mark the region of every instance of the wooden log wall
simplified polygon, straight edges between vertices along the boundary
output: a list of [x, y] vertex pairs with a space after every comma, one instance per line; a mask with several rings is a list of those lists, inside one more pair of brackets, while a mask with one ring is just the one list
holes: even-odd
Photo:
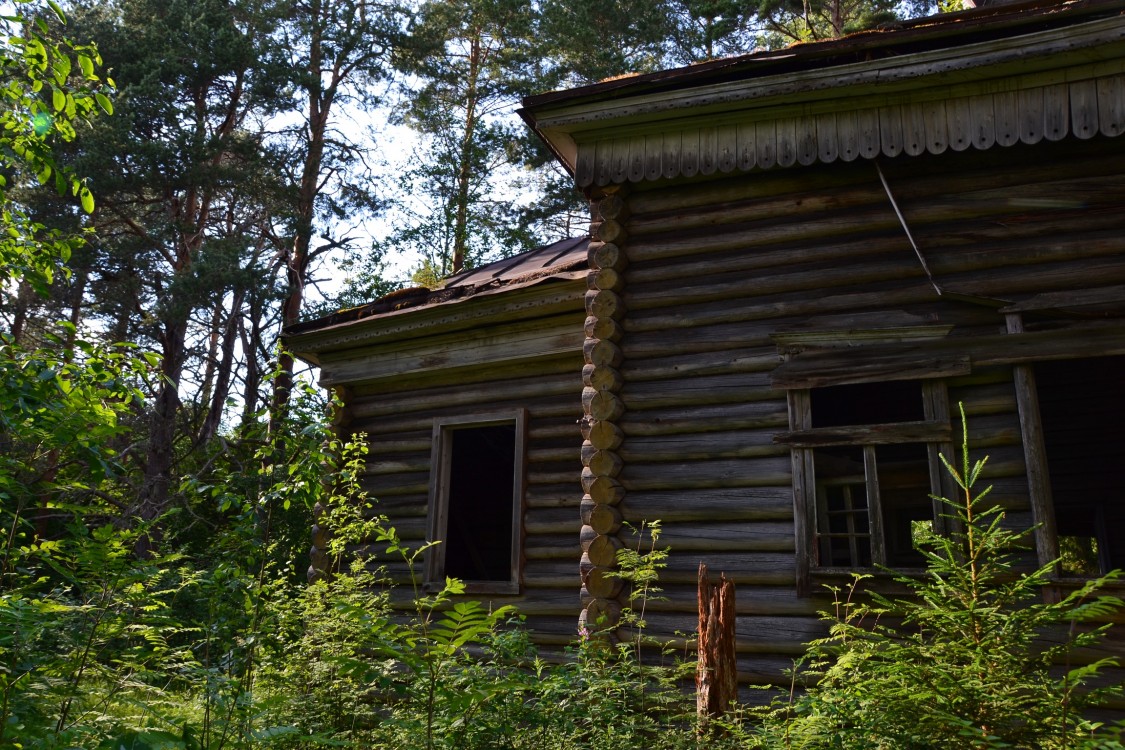
[[[574, 640], [580, 603], [577, 587], [581, 549], [578, 535], [580, 455], [581, 382], [583, 327], [583, 283], [577, 280], [565, 282], [571, 302], [561, 310], [557, 301], [537, 310], [533, 303], [523, 304], [517, 316], [457, 333], [416, 334], [387, 343], [333, 354], [327, 370], [333, 378], [346, 381], [347, 418], [337, 429], [366, 434], [371, 448], [361, 486], [376, 501], [375, 512], [386, 514], [408, 546], [419, 546], [426, 538], [433, 422], [437, 418], [527, 409], [526, 490], [524, 499], [521, 590], [518, 595], [481, 594], [476, 597], [498, 605], [513, 604], [525, 615], [540, 644], [565, 644]], [[399, 557], [387, 556], [374, 539], [361, 548], [386, 566], [391, 579], [399, 585], [394, 598], [405, 607], [411, 590], [409, 570]], [[502, 350], [505, 339], [521, 342], [504, 350], [503, 361], [466, 364], [475, 354], [458, 340], [495, 342]], [[558, 300], [560, 286], [546, 285], [543, 294]], [[417, 363], [430, 361], [438, 365], [420, 368]]]
[[[815, 583], [812, 597], [797, 597], [792, 482], [789, 448], [772, 439], [788, 428], [786, 392], [773, 386], [770, 373], [781, 363], [773, 332], [951, 324], [949, 336], [965, 340], [1006, 333], [1002, 304], [1044, 293], [1104, 288], [1125, 283], [1125, 139], [1099, 137], [1089, 141], [1022, 145], [976, 152], [881, 159], [881, 166], [923, 255], [944, 290], [966, 296], [939, 299], [908, 240], [871, 162], [841, 163], [717, 179], [633, 185], [629, 196], [624, 279], [619, 398], [621, 519], [633, 525], [659, 518], [671, 554], [662, 578], [667, 600], [648, 603], [647, 619], [654, 633], [671, 638], [694, 627], [694, 576], [700, 562], [734, 580], [738, 588], [738, 652], [741, 683], [776, 684], [803, 642], [826, 631], [816, 614], [832, 601]], [[965, 402], [973, 450], [991, 455], [986, 476], [1015, 524], [1030, 525], [1026, 476], [1011, 365], [981, 365], [948, 381], [951, 410]], [[1045, 327], [1070, 325], [1064, 316]], [[961, 434], [953, 414], [955, 443]]]

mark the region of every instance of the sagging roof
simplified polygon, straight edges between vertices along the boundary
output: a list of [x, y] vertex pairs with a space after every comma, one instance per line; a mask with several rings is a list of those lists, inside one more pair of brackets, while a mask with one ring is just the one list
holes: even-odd
[[526, 98], [520, 114], [550, 146], [582, 187], [868, 158], [928, 153], [1101, 135], [1116, 136], [1125, 130], [1125, 0], [1031, 1], [917, 19], [835, 40], [719, 60]]
[[[285, 330], [284, 336], [291, 341], [311, 333], [322, 334], [344, 333], [359, 324], [376, 319], [402, 315], [443, 304], [525, 287], [585, 269], [589, 237], [578, 237], [563, 240], [543, 246], [457, 274], [447, 279], [440, 289], [417, 287], [396, 291], [363, 306], [342, 310], [320, 318], [295, 324]], [[302, 353], [307, 360], [312, 358]]]

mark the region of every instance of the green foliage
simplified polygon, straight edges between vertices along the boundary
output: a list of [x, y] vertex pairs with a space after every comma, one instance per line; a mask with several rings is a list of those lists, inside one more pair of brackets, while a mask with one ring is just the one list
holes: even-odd
[[1005, 527], [1003, 510], [985, 501], [989, 491], [973, 492], [987, 459], [969, 461], [966, 427], [960, 467], [945, 466], [964, 494], [957, 500], [942, 499], [957, 530], [946, 537], [924, 530], [919, 546], [928, 566], [922, 578], [899, 577], [912, 596], [892, 599], [875, 593], [862, 597], [862, 575], [845, 592], [837, 591], [836, 611], [825, 615], [831, 627], [829, 637], [814, 641], [793, 679], [811, 684], [807, 692], [772, 708], [755, 746], [817, 748], [1039, 748], [1120, 747], [1082, 712], [1122, 693], [1121, 685], [1102, 687], [1095, 682], [1100, 669], [1117, 664], [1113, 658], [1078, 658], [1081, 650], [1098, 645], [1108, 630], [1106, 619], [1121, 608], [1121, 600], [1100, 592], [1118, 573], [1090, 581], [1056, 601], [1042, 599], [1055, 565], [1024, 573], [1017, 565], [1023, 536]]

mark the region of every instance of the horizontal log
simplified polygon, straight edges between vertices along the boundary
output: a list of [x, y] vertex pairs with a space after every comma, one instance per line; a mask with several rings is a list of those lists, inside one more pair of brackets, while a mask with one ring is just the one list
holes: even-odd
[[743, 458], [787, 455], [787, 447], [775, 444], [775, 438], [779, 431], [775, 428], [764, 430], [717, 430], [703, 433], [677, 434], [655, 437], [630, 437], [618, 452], [626, 463], [637, 461], [647, 463], [693, 459]]
[[[561, 424], [574, 425], [581, 408], [575, 397], [577, 383], [573, 383], [572, 391], [557, 396], [531, 399], [507, 399], [501, 383], [497, 384], [491, 401], [479, 404], [477, 409], [466, 406], [436, 408], [432, 410], [400, 415], [395, 414], [359, 421], [352, 428], [370, 435], [409, 432], [425, 429], [432, 430], [434, 419], [444, 417], [455, 417], [487, 410], [496, 412], [524, 408], [528, 409], [529, 423], [533, 428], [538, 423], [545, 421], [554, 425]], [[571, 372], [579, 372], [581, 359], [580, 351], [576, 351], [578, 366]]]
[[788, 485], [774, 487], [746, 488], [693, 489], [670, 492], [653, 491], [645, 492], [631, 492], [621, 505], [623, 514], [630, 518], [658, 519], [665, 523], [712, 521], [718, 517], [730, 522], [762, 520], [785, 520], [793, 518], [793, 499], [792, 488]]
[[946, 443], [952, 440], [952, 430], [948, 422], [940, 421], [918, 421], [892, 424], [868, 425], [860, 425], [840, 427], [814, 428], [797, 432], [778, 433], [774, 438], [776, 442], [795, 447], [806, 447], [810, 448], [843, 445], [877, 445], [928, 442], [933, 443]]
[[556, 373], [526, 378], [498, 379], [477, 385], [467, 383], [422, 389], [414, 392], [398, 393], [391, 396], [382, 394], [357, 398], [353, 406], [353, 417], [357, 420], [393, 415], [403, 415], [416, 412], [429, 412], [448, 407], [485, 405], [495, 402], [497, 386], [502, 383], [505, 395], [509, 399], [539, 400], [551, 396], [573, 395], [575, 391], [574, 369], [560, 367]]
[[668, 349], [659, 349], [653, 341], [648, 343], [655, 351], [655, 355], [639, 354], [627, 360], [620, 368], [624, 378], [632, 383], [697, 376], [721, 375], [739, 373], [768, 372], [778, 365], [778, 354], [776, 345], [763, 339], [763, 345], [755, 347], [742, 347], [743, 341], [735, 342], [726, 348], [714, 351], [678, 351], [668, 356]]
[[789, 423], [786, 401], [774, 395], [771, 400], [694, 407], [689, 404], [673, 408], [643, 409], [637, 408], [625, 414], [619, 422], [620, 427], [628, 437], [645, 436], [683, 435], [735, 429], [770, 428], [783, 429]]
[[616, 423], [609, 421], [596, 421], [589, 424], [587, 439], [595, 449], [614, 450], [620, 446], [624, 438], [624, 432]]
[[[1125, 326], [1116, 321], [1103, 324], [1078, 323], [1062, 328], [1021, 333], [966, 337], [962, 336], [889, 345], [874, 345], [841, 350], [807, 351], [774, 371], [773, 383], [793, 387], [805, 387], [813, 372], [840, 373], [839, 378], [849, 368], [885, 369], [888, 373], [896, 366], [910, 366], [905, 364], [949, 361], [967, 356], [974, 367], [1012, 364], [1048, 360], [1125, 354]], [[849, 382], [836, 379], [830, 382]]]
[[582, 331], [583, 316], [577, 309], [576, 313], [542, 320], [534, 320], [460, 333], [454, 337], [440, 336], [414, 342], [410, 347], [387, 350], [381, 348], [364, 350], [364, 355], [352, 351], [321, 358], [321, 384], [325, 386], [389, 378], [400, 379], [438, 369], [458, 370], [553, 356], [579, 349], [584, 338]]
[[728, 403], [743, 403], [747, 401], [782, 397], [782, 392], [773, 390], [769, 373], [738, 373], [740, 374], [699, 377], [687, 377], [674, 381], [674, 387], [667, 381], [655, 381], [639, 383], [627, 383], [620, 394], [625, 410], [631, 411], [692, 404], [705, 405]]
[[791, 464], [789, 456], [771, 458], [685, 461], [678, 463], [644, 464], [635, 463], [626, 465], [618, 481], [629, 491], [687, 489], [722, 487], [757, 487], [785, 485], [791, 481]]
[[[792, 555], [781, 555], [777, 553], [740, 553], [740, 555], [759, 562], [763, 568], [775, 575], [780, 574], [775, 585], [750, 583], [746, 573], [735, 572], [736, 588], [736, 613], [741, 616], [816, 616], [819, 612], [832, 610], [832, 598], [825, 589], [814, 589], [812, 596], [798, 597], [794, 584], [795, 568]], [[662, 599], [655, 599], [647, 603], [645, 612], [679, 612], [697, 615], [697, 581], [674, 582], [662, 579]], [[723, 568], [731, 579], [732, 567], [722, 556], [710, 555], [698, 556], [684, 563], [685, 570], [692, 563], [698, 571], [699, 561], [705, 561], [710, 569]], [[748, 570], [752, 563], [744, 563]]]
[[529, 383], [538, 378], [549, 379], [558, 376], [564, 377], [573, 373], [576, 358], [581, 367], [581, 351], [563, 351], [553, 357], [539, 357], [529, 360], [513, 362], [498, 362], [486, 369], [476, 368], [438, 369], [422, 371], [407, 378], [393, 378], [355, 384], [348, 389], [352, 392], [352, 403], [357, 406], [366, 403], [381, 403], [401, 395], [406, 397], [432, 391], [440, 393], [444, 390], [454, 392], [469, 386], [480, 386], [501, 381], [509, 381]]
[[[791, 521], [762, 521], [731, 523], [724, 521], [720, 523], [687, 523], [663, 524], [658, 544], [669, 548], [678, 554], [689, 552], [714, 551], [792, 552], [794, 548], [794, 525]], [[627, 521], [637, 524], [646, 519], [626, 517]], [[708, 563], [709, 568], [721, 572]]]

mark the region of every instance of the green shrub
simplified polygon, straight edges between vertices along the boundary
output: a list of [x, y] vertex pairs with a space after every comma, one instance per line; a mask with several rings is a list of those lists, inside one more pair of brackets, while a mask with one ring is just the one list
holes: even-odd
[[946, 537], [924, 530], [918, 543], [926, 561], [926, 573], [918, 578], [901, 576], [896, 579], [910, 590], [909, 597], [892, 599], [860, 590], [866, 577], [858, 576], [851, 587], [837, 592], [836, 611], [823, 615], [830, 624], [830, 636], [813, 642], [794, 675], [795, 682], [809, 684], [807, 691], [771, 708], [762, 725], [747, 741], [753, 747], [839, 748], [1118, 748], [1114, 733], [1085, 718], [1084, 711], [1122, 693], [1121, 686], [1092, 687], [1100, 669], [1117, 663], [1109, 657], [1073, 666], [1075, 650], [1098, 645], [1110, 625], [1101, 623], [1122, 605], [1121, 600], [1100, 592], [1118, 573], [1092, 580], [1056, 602], [1042, 600], [1054, 565], [1025, 573], [1017, 568], [1017, 554], [1024, 536], [1005, 529], [1002, 510], [985, 502], [989, 490], [974, 494], [974, 488], [987, 459], [970, 463], [966, 427], [960, 468], [945, 466], [964, 494], [956, 501], [942, 498], [958, 531]]

